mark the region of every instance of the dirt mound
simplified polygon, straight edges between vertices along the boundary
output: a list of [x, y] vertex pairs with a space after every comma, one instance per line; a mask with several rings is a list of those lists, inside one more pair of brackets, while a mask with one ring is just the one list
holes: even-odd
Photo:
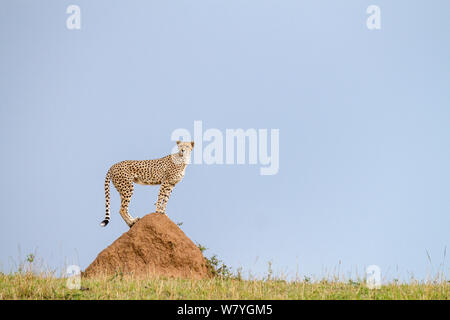
[[83, 274], [84, 278], [99, 275], [111, 275], [119, 273], [130, 274], [137, 276], [164, 276], [184, 278], [205, 278], [209, 276], [206, 265], [206, 261], [198, 247], [185, 235], [183, 231], [164, 214], [152, 213], [141, 218], [133, 227], [100, 253], [97, 257], [88, 267]]

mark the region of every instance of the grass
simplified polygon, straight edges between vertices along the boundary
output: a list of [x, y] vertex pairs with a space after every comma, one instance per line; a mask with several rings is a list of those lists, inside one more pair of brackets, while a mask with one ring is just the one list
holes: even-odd
[[93, 279], [81, 279], [81, 289], [69, 289], [66, 285], [67, 279], [44, 275], [39, 275], [29, 272], [12, 274], [0, 274], [0, 299], [164, 299], [290, 299], [394, 299], [398, 300], [411, 299], [441, 299], [448, 300], [450, 296], [450, 283], [443, 280], [439, 282], [416, 282], [407, 284], [391, 283], [374, 290], [368, 289], [364, 282], [349, 281], [349, 282], [323, 280], [318, 282], [298, 281], [289, 282], [281, 280], [246, 280], [230, 277], [218, 277], [201, 280], [164, 278], [137, 279], [130, 276], [101, 277]]
[[[380, 289], [368, 289], [364, 279], [355, 280], [351, 279], [347, 280], [337, 277], [332, 279], [314, 280], [306, 276], [302, 280], [288, 281], [274, 275], [270, 262], [267, 274], [262, 280], [243, 280], [240, 269], [234, 272], [215, 255], [205, 258], [212, 277], [208, 279], [198, 280], [191, 279], [159, 278], [138, 278], [121, 274], [86, 279], [82, 277], [80, 289], [71, 289], [68, 285], [68, 279], [55, 276], [56, 272], [42, 272], [42, 265], [37, 267], [37, 261], [34, 254], [29, 254], [23, 262], [19, 264], [17, 272], [8, 274], [0, 273], [0, 300], [23, 299], [41, 300], [48, 299], [56, 300], [61, 299], [119, 299], [123, 300], [134, 299], [172, 299], [203, 300], [207, 299], [228, 300], [258, 300], [262, 299], [315, 300], [435, 300], [450, 300], [450, 283], [441, 271], [434, 279], [423, 281], [411, 280], [407, 283], [402, 283], [395, 279], [391, 282], [383, 284]], [[198, 243], [199, 249], [204, 253], [207, 249]]]

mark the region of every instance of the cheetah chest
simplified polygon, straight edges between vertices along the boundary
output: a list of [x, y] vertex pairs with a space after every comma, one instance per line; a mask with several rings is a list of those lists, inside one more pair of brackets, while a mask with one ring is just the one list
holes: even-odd
[[169, 175], [169, 179], [168, 180], [172, 183], [176, 183], [180, 182], [183, 178], [185, 174], [185, 168], [181, 169], [183, 170], [178, 170]]

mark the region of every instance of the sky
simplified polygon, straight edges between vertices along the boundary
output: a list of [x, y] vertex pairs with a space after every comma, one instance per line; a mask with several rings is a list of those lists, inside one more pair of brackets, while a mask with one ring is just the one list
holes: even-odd
[[[112, 185], [111, 222], [105, 229], [98, 226], [105, 216], [104, 179], [110, 165], [123, 160], [155, 159], [170, 154], [175, 144], [171, 134], [182, 127], [193, 133], [195, 121], [201, 121], [204, 130], [253, 129], [279, 130], [279, 171], [273, 175], [260, 175], [260, 164], [190, 164], [182, 181], [177, 184], [167, 205], [167, 214], [193, 241], [207, 247], [206, 255], [217, 254], [226, 264], [248, 276], [265, 276], [270, 265], [274, 273], [284, 277], [364, 276], [367, 265], [378, 265], [384, 279], [425, 279], [439, 272], [450, 273], [449, 263], [445, 253], [450, 241], [450, 2], [444, 0], [423, 1], [351, 0], [297, 0], [49, 1], [2, 1], [0, 13], [0, 178], [0, 270], [11, 272], [32, 252], [49, 268], [62, 271], [68, 263], [86, 268], [104, 248], [129, 229], [118, 213], [120, 199]], [[131, 202], [130, 214], [141, 217], [153, 211], [159, 187], [137, 185]], [[370, 4], [380, 7], [381, 29], [369, 30], [366, 24]], [[67, 29], [69, 5], [80, 6], [80, 29]]]

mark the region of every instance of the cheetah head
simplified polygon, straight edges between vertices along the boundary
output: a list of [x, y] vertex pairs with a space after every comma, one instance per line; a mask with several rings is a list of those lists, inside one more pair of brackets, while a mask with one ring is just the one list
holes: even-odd
[[194, 142], [187, 142], [177, 141], [177, 145], [179, 150], [178, 154], [182, 157], [185, 163], [189, 163], [192, 150], [194, 146]]

